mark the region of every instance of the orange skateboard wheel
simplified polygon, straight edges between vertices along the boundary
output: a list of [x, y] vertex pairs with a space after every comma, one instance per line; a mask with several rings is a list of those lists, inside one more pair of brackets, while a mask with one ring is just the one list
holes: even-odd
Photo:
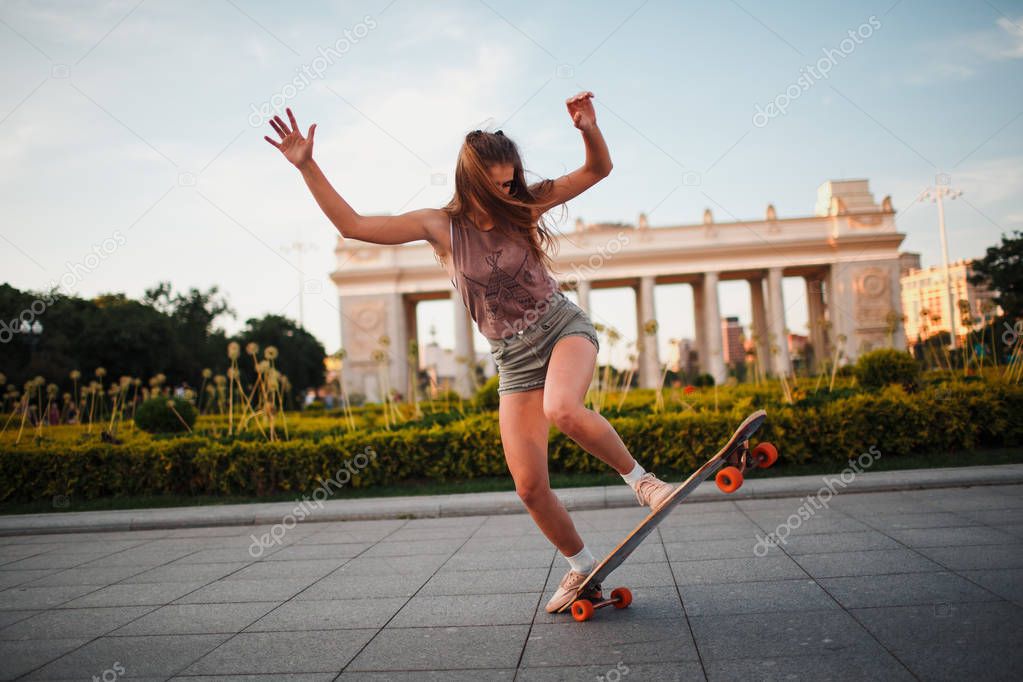
[[753, 460], [759, 468], [767, 468], [773, 465], [778, 460], [778, 452], [775, 446], [768, 442], [762, 442], [755, 447], [752, 453]]
[[719, 471], [716, 476], [716, 483], [720, 490], [726, 493], [730, 493], [734, 492], [740, 488], [743, 482], [743, 477], [741, 471], [737, 468], [733, 466], [726, 466]]
[[611, 591], [611, 599], [616, 600], [614, 603], [615, 608], [620, 609], [627, 608], [632, 602], [632, 595], [630, 589], [623, 587], [618, 587]]
[[593, 603], [586, 599], [581, 599], [576, 601], [572, 604], [571, 611], [573, 618], [578, 622], [583, 622], [589, 620], [594, 614], [594, 608]]

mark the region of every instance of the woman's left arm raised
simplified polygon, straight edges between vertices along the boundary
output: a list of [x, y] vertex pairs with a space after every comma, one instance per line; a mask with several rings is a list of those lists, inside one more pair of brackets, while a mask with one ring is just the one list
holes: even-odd
[[592, 101], [593, 92], [584, 91], [568, 99], [565, 104], [575, 127], [581, 131], [585, 146], [586, 156], [584, 165], [577, 169], [554, 180], [548, 193], [541, 198], [543, 202], [540, 207], [541, 213], [554, 206], [567, 202], [609, 175], [612, 169], [612, 164], [607, 145], [598, 126]]

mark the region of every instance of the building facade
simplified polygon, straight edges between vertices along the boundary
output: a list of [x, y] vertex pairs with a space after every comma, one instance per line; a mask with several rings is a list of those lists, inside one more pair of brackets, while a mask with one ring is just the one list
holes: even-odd
[[902, 305], [906, 318], [905, 327], [908, 340], [914, 344], [941, 332], [951, 332], [954, 321], [956, 337], [962, 339], [969, 331], [981, 328], [985, 319], [1001, 312], [994, 302], [996, 293], [985, 287], [971, 284], [968, 279], [974, 274], [972, 260], [960, 260], [949, 264], [949, 281], [955, 308], [950, 314], [944, 266], [921, 268], [918, 257], [913, 261], [904, 262], [905, 267], [901, 279]]
[[[639, 384], [644, 387], [655, 387], [663, 365], [649, 321], [676, 314], [670, 307], [655, 311], [653, 291], [658, 284], [688, 283], [695, 307], [695, 345], [699, 368], [722, 383], [727, 375], [718, 291], [720, 281], [747, 281], [751, 294], [751, 331], [762, 365], [775, 375], [791, 372], [782, 281], [785, 276], [804, 279], [812, 345], [849, 363], [865, 350], [885, 346], [905, 347], [899, 289], [900, 265], [899, 247], [905, 236], [897, 231], [890, 197], [877, 204], [866, 180], [832, 180], [819, 186], [815, 215], [780, 219], [770, 204], [762, 220], [717, 223], [708, 209], [702, 223], [652, 227], [643, 213], [634, 224], [587, 224], [577, 220], [574, 232], [560, 237], [554, 273], [562, 288], [576, 290], [580, 307], [589, 310], [592, 289], [629, 286], [635, 293]], [[404, 348], [417, 337], [415, 307], [422, 300], [450, 299], [455, 307], [455, 360], [462, 375], [455, 383], [463, 395], [472, 390], [467, 359], [474, 356], [471, 318], [429, 244], [381, 245], [340, 238], [335, 249], [338, 266], [331, 276], [338, 290], [343, 348], [347, 351], [345, 374], [349, 389], [379, 400], [381, 338], [386, 338], [389, 386], [407, 386], [409, 366]]]

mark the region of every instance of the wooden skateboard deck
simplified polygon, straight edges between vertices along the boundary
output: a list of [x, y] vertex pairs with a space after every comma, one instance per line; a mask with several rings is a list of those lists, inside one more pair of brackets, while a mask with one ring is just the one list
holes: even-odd
[[[718, 485], [725, 492], [734, 492], [741, 484], [743, 470], [753, 466], [764, 467], [772, 465], [777, 457], [777, 452], [771, 444], [763, 443], [751, 451], [748, 445], [749, 438], [757, 432], [766, 419], [766, 411], [760, 410], [747, 417], [718, 452], [675, 489], [671, 496], [656, 510], [651, 512], [616, 548], [591, 571], [586, 580], [577, 590], [574, 598], [557, 612], [561, 613], [571, 609], [574, 617], [579, 621], [588, 620], [594, 609], [609, 605], [624, 608], [631, 603], [631, 593], [625, 588], [618, 588], [612, 592], [611, 600], [604, 600], [601, 591], [601, 584], [607, 576], [625, 561], [650, 533], [701, 483], [727, 465], [727, 469], [721, 472], [728, 476], [719, 476]], [[590, 599], [580, 599], [580, 595], [588, 594], [596, 598], [595, 602]]]

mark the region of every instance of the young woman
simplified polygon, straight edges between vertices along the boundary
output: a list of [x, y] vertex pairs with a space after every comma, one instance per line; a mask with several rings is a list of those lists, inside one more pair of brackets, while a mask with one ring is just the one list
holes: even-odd
[[634, 490], [640, 504], [656, 509], [674, 488], [646, 472], [635, 460], [607, 419], [584, 406], [584, 397], [593, 375], [600, 342], [587, 314], [563, 295], [551, 274], [547, 250], [554, 242], [542, 216], [552, 208], [563, 204], [606, 177], [612, 169], [608, 148], [596, 123], [591, 92], [582, 92], [566, 101], [568, 112], [583, 138], [587, 157], [583, 166], [558, 179], [527, 185], [516, 145], [502, 132], [471, 131], [465, 138], [456, 163], [454, 197], [442, 209], [421, 209], [394, 216], [378, 217], [360, 215], [334, 190], [312, 157], [315, 123], [304, 138], [290, 109], [286, 111], [291, 126], [278, 116], [269, 122], [281, 139], [264, 138], [298, 168], [321, 209], [344, 237], [385, 245], [424, 240], [431, 244], [481, 332], [488, 339], [499, 374], [499, 422], [504, 454], [518, 494], [538, 527], [567, 560], [570, 567], [546, 608], [549, 613], [563, 607], [597, 562], [577, 532], [571, 518], [549, 485], [547, 454], [550, 422], [590, 453], [614, 468]]

